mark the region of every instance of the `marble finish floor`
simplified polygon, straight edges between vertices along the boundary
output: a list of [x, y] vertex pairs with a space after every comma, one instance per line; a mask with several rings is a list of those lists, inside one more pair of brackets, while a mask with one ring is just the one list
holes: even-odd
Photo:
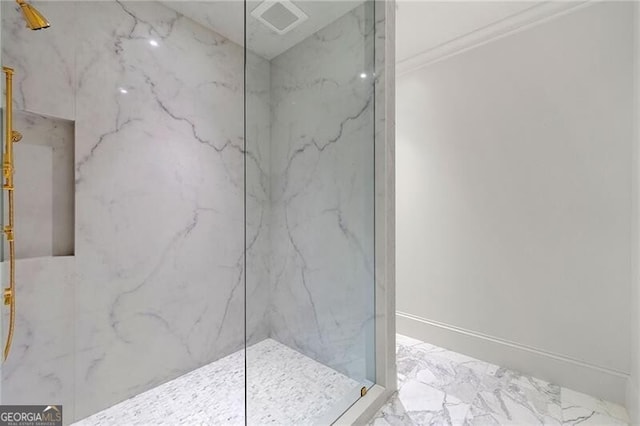
[[399, 392], [376, 415], [370, 424], [375, 426], [392, 425], [624, 425], [629, 423], [629, 417], [624, 407], [583, 394], [528, 376], [413, 339], [398, 334], [397, 343], [397, 353]]
[[[359, 395], [360, 383], [271, 339], [267, 339], [247, 349], [247, 425], [297, 425], [330, 423], [347, 407], [350, 395]], [[80, 421], [74, 424], [80, 426], [149, 425], [245, 425], [245, 391], [245, 356], [242, 350], [186, 374]], [[350, 402], [358, 398], [354, 396]]]

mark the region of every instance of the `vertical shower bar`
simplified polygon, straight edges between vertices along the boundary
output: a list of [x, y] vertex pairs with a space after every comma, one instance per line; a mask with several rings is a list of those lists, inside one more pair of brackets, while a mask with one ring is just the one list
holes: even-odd
[[9, 329], [4, 350], [4, 360], [6, 360], [10, 351], [14, 333], [15, 323], [15, 252], [14, 229], [14, 184], [13, 180], [14, 168], [13, 143], [17, 142], [23, 137], [20, 133], [13, 130], [12, 103], [12, 81], [14, 70], [8, 67], [3, 67], [6, 81], [6, 101], [5, 112], [6, 116], [5, 131], [5, 148], [3, 166], [3, 170], [4, 180], [3, 189], [7, 191], [8, 197], [9, 212], [8, 223], [4, 228], [4, 232], [9, 246], [9, 287], [5, 288], [3, 292], [4, 305], [9, 305], [10, 309]]

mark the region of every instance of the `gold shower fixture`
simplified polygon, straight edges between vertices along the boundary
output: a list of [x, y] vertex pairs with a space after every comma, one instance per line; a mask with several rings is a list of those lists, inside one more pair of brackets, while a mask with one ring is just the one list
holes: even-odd
[[26, 22], [27, 27], [33, 30], [38, 30], [48, 28], [50, 25], [46, 18], [33, 6], [29, 4], [24, 0], [16, 0], [21, 9], [24, 18]]
[[9, 248], [9, 286], [3, 290], [3, 294], [4, 304], [9, 306], [10, 311], [8, 335], [4, 349], [4, 360], [6, 360], [10, 351], [14, 333], [15, 323], [15, 261], [14, 208], [14, 183], [13, 179], [14, 169], [14, 165], [13, 144], [21, 140], [23, 135], [13, 129], [12, 92], [12, 88], [14, 69], [7, 67], [2, 67], [6, 79], [5, 132], [5, 144], [3, 157], [3, 189], [7, 191], [9, 212], [7, 225], [4, 226], [4, 231]]

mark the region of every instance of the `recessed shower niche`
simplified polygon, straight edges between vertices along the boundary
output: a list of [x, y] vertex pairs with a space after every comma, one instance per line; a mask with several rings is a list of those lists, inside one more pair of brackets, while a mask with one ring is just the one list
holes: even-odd
[[66, 256], [74, 254], [74, 125], [72, 121], [40, 115], [16, 109], [14, 113], [14, 128], [22, 134], [22, 139], [14, 145], [15, 167], [14, 179], [15, 193], [15, 217], [16, 259], [53, 256]]

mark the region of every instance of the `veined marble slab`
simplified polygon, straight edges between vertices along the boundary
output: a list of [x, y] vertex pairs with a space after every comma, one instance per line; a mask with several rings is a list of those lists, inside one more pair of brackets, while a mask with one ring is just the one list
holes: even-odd
[[[296, 425], [313, 424], [345, 399], [352, 397], [361, 384], [271, 339], [267, 339], [248, 348], [246, 352], [247, 376], [247, 424], [252, 425], [272, 424], [277, 425], [289, 424]], [[78, 422], [76, 426], [147, 425], [245, 425], [245, 401], [245, 351], [241, 350], [233, 354], [134, 397]]]
[[272, 336], [301, 352], [357, 379], [372, 379], [374, 368], [373, 346], [374, 326], [374, 157], [373, 22], [369, 15], [371, 4], [361, 5], [271, 61], [271, 90], [272, 110], [271, 133], [271, 207], [270, 228], [272, 244], [270, 317]]
[[[16, 319], [14, 339], [9, 357], [2, 365], [2, 404], [64, 404], [65, 418], [73, 416], [75, 401], [73, 376], [74, 364], [73, 343], [73, 295], [75, 279], [75, 258], [71, 256], [49, 257], [16, 260]], [[2, 313], [4, 332], [7, 332], [9, 310], [5, 309]]]

